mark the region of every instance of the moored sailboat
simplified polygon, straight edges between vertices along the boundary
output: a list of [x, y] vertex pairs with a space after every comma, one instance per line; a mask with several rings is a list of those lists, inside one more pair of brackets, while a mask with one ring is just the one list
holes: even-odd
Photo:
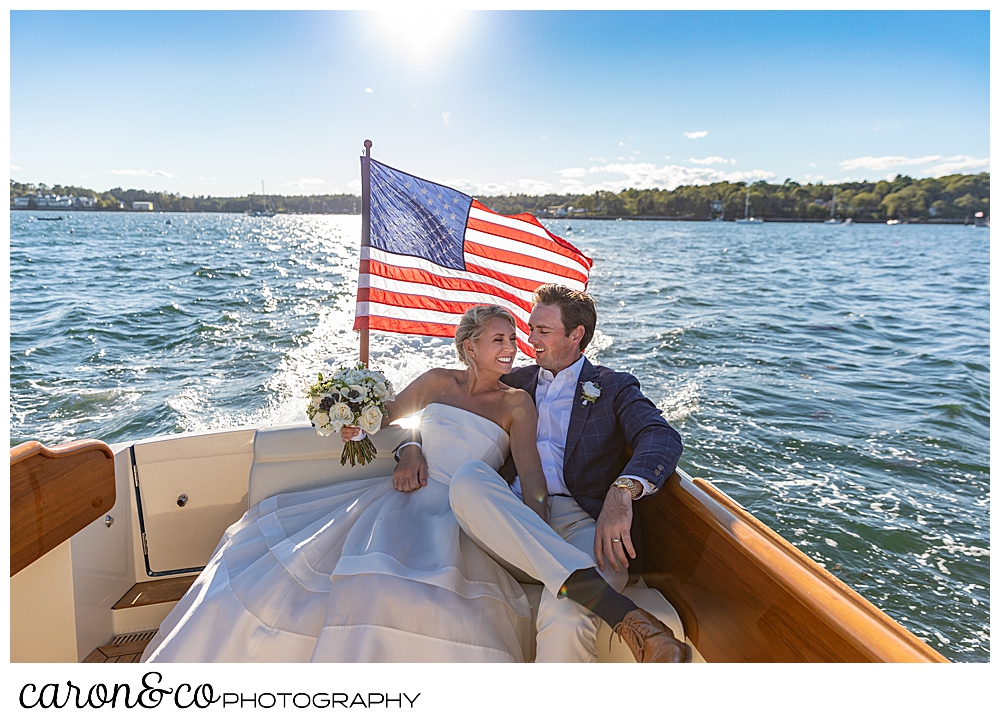
[[740, 219], [735, 219], [735, 223], [742, 224], [756, 224], [763, 223], [763, 218], [753, 217], [749, 215], [750, 197], [750, 190], [748, 185], [746, 193], [744, 218]]
[[263, 207], [259, 209], [254, 208], [252, 194], [248, 195], [248, 207], [244, 212], [246, 215], [256, 217], [271, 217], [275, 216], [277, 212], [273, 202], [267, 194], [262, 179], [261, 183], [262, 187]]

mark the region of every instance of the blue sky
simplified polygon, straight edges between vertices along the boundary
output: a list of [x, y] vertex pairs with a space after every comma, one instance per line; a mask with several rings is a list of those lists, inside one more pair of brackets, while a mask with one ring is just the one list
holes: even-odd
[[394, 14], [350, 12], [80, 12], [12, 12], [10, 26], [11, 178], [23, 182], [77, 184], [103, 191], [117, 186], [211, 195], [238, 195], [258, 191], [262, 179], [275, 194], [358, 192], [361, 143], [371, 137], [376, 159], [474, 194], [615, 191], [628, 186], [665, 188], [715, 180], [834, 181], [989, 170], [989, 15], [985, 11], [943, 12], [526, 11]]

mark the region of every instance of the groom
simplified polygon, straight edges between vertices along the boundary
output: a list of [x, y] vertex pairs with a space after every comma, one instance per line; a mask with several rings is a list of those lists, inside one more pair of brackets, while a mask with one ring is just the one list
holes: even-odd
[[[673, 473], [682, 451], [681, 439], [647, 398], [632, 375], [592, 365], [583, 354], [596, 329], [596, 306], [591, 296], [552, 283], [535, 290], [529, 339], [536, 352], [537, 366], [520, 367], [501, 379], [506, 384], [526, 390], [535, 399], [538, 413], [537, 443], [548, 488], [548, 525], [520, 501], [521, 489], [510, 459], [498, 473], [481, 461], [463, 464], [451, 480], [451, 506], [465, 532], [509, 569], [521, 582], [542, 581], [544, 588], [537, 617], [536, 662], [591, 662], [597, 659], [596, 632], [601, 618], [620, 634], [640, 662], [689, 662], [690, 647], [676, 639], [668, 627], [620, 594], [628, 581], [630, 558], [635, 561], [642, 545], [632, 503], [657, 492], [661, 484]], [[395, 477], [407, 488], [417, 489], [424, 481], [426, 469], [418, 444], [401, 447]]]

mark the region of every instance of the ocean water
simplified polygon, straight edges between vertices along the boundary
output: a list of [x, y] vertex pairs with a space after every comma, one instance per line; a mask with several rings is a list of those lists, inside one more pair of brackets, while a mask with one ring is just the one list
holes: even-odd
[[[719, 223], [557, 221], [546, 224], [596, 260], [589, 291], [598, 299], [599, 329], [588, 355], [592, 360], [633, 373], [685, 440], [682, 468], [714, 483], [778, 532], [953, 661], [989, 661], [989, 230], [970, 227], [782, 224], [747, 226]], [[355, 361], [359, 342], [352, 328], [360, 223], [357, 216], [279, 216], [269, 219], [209, 214], [76, 213], [48, 222], [24, 212], [10, 213], [10, 444], [36, 439], [48, 445], [86, 436], [118, 443], [168, 433], [305, 419], [303, 389], [329, 358], [344, 364]], [[400, 387], [434, 365], [458, 366], [449, 340], [372, 333], [371, 360]]]

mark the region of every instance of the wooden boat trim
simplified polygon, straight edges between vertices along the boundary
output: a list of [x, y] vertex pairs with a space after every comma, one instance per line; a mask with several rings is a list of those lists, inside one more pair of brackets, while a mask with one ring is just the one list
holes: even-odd
[[10, 466], [14, 465], [38, 454], [50, 459], [56, 459], [69, 456], [92, 449], [101, 451], [109, 459], [113, 459], [114, 455], [109, 445], [99, 440], [93, 439], [81, 439], [54, 446], [50, 448], [36, 441], [29, 441], [16, 446], [10, 449]]
[[946, 659], [703, 479], [674, 475], [657, 496], [640, 506], [647, 560], [643, 575], [648, 584], [659, 589], [678, 610], [690, 638], [709, 662], [904, 661], [946, 662]]
[[49, 448], [36, 441], [27, 442], [10, 449], [10, 576], [14, 575], [112, 509], [116, 498], [114, 456], [110, 447], [102, 441], [83, 439]]

